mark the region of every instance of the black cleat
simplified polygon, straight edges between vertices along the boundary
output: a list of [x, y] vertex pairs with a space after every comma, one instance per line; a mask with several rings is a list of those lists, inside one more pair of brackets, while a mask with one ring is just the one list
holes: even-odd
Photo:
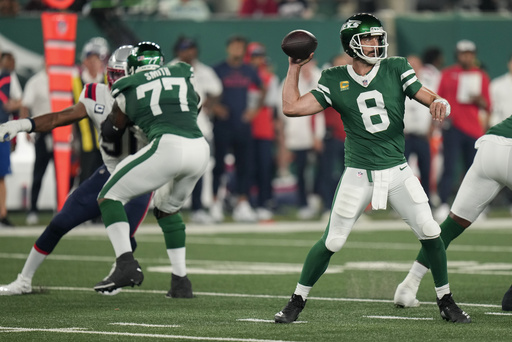
[[469, 315], [459, 308], [454, 301], [451, 293], [444, 295], [441, 299], [437, 299], [437, 303], [440, 310], [441, 317], [445, 320], [455, 323], [470, 323], [471, 319]]
[[297, 320], [299, 315], [304, 308], [307, 300], [303, 300], [302, 296], [293, 294], [288, 303], [283, 309], [274, 316], [275, 323], [291, 323]]
[[116, 259], [116, 265], [114, 271], [106, 278], [94, 286], [94, 290], [98, 292], [111, 292], [122, 287], [138, 285], [138, 286], [143, 282], [144, 277], [138, 261], [133, 258], [133, 252], [126, 252]]
[[504, 296], [502, 302], [502, 310], [505, 311], [512, 311], [512, 285], [507, 291]]
[[171, 288], [166, 295], [167, 298], [193, 298], [192, 286], [190, 281], [186, 275], [182, 277], [172, 274], [171, 283]]

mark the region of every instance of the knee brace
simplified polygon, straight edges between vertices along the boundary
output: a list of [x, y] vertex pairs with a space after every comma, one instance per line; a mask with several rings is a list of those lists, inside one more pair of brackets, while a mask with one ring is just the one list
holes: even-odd
[[334, 252], [338, 252], [344, 245], [346, 241], [351, 230], [350, 228], [342, 228], [332, 229], [333, 227], [331, 226], [327, 235], [325, 239], [325, 246], [329, 251]]
[[441, 231], [440, 227], [438, 223], [432, 219], [427, 221], [421, 226], [421, 230], [424, 236], [424, 239], [430, 239], [438, 237], [441, 233]]
[[158, 223], [162, 230], [164, 237], [167, 249], [181, 248], [185, 246], [185, 225], [182, 218], [181, 214], [179, 213], [172, 215], [163, 217], [158, 219]]

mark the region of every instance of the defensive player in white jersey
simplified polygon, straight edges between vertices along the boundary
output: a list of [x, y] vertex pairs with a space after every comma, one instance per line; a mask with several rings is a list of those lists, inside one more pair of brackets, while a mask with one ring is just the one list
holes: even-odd
[[115, 144], [122, 135], [123, 130], [129, 125], [134, 124], [141, 128], [150, 141], [148, 145], [133, 155], [127, 157], [118, 165], [98, 196], [98, 201], [107, 233], [112, 243], [116, 257], [116, 268], [109, 276], [94, 287], [97, 292], [109, 292], [125, 286], [141, 285], [143, 279], [142, 269], [134, 258], [129, 241], [129, 228], [123, 204], [136, 196], [156, 190], [154, 202], [155, 206], [154, 213], [163, 232], [166, 245], [171, 259], [183, 260], [182, 268], [173, 266], [171, 286], [168, 296], [174, 297], [173, 283], [191, 284], [186, 276], [185, 261], [185, 225], [179, 211], [198, 180], [204, 174], [209, 158], [209, 147], [197, 124], [197, 117], [199, 110], [199, 98], [192, 84], [193, 70], [190, 65], [182, 62], [169, 66], [163, 66], [163, 55], [158, 45], [151, 42], [140, 42], [127, 58], [129, 76], [121, 79], [113, 85], [112, 93], [115, 99], [114, 109], [102, 125], [102, 137], [104, 141]]
[[[510, 167], [512, 163], [512, 117], [509, 117], [500, 123], [492, 127], [480, 138], [476, 141], [475, 146], [477, 150], [473, 163], [464, 177], [448, 216], [441, 224], [441, 235], [446, 249], [450, 242], [460, 235], [474, 222], [487, 206], [505, 186], [512, 190], [512, 173]], [[420, 282], [430, 267], [429, 262], [421, 249], [406, 278], [397, 287], [394, 298], [394, 303], [400, 307], [413, 307], [420, 306], [416, 296]], [[507, 311], [512, 311], [512, 285], [502, 298], [502, 310]]]
[[[129, 145], [125, 144], [117, 157], [113, 157], [102, 151], [104, 165], [97, 169], [95, 173], [70, 194], [61, 210], [51, 221], [32, 248], [21, 272], [16, 280], [10, 284], [0, 287], [0, 295], [16, 295], [32, 293], [32, 279], [36, 271], [45, 259], [54, 249], [62, 237], [73, 228], [100, 215], [97, 199], [98, 193], [119, 161], [125, 156], [129, 154]], [[80, 101], [71, 107], [59, 112], [45, 114], [31, 119], [25, 119], [8, 122], [0, 126], [0, 141], [9, 140], [19, 132], [45, 132], [59, 126], [67, 125], [87, 117], [91, 119], [95, 126], [99, 130], [100, 124], [110, 112], [114, 101], [110, 93], [110, 88], [115, 81], [126, 74], [126, 58], [132, 47], [131, 45], [118, 48], [111, 57], [108, 63], [108, 79], [109, 85], [92, 83], [85, 86], [80, 96]], [[151, 195], [145, 194], [127, 203], [126, 208], [129, 215], [131, 248], [136, 249], [135, 232], [146, 215]], [[130, 134], [125, 134], [126, 139]]]
[[333, 254], [342, 249], [354, 224], [371, 200], [373, 209], [386, 209], [388, 198], [391, 205], [411, 228], [423, 246], [431, 265], [440, 313], [443, 319], [454, 322], [469, 323], [471, 318], [457, 306], [453, 300], [448, 281], [446, 254], [440, 235], [440, 227], [433, 219], [427, 197], [419, 181], [404, 158], [404, 104], [406, 95], [429, 107], [433, 119], [442, 121], [449, 112], [449, 103], [421, 84], [406, 59], [401, 57], [387, 57], [387, 35], [379, 19], [372, 15], [363, 13], [352, 16], [342, 25], [340, 36], [344, 50], [353, 58], [353, 65], [331, 67], [323, 71], [317, 88], [301, 96], [298, 87], [299, 74], [302, 66], [311, 60], [313, 52], [307, 60], [295, 60], [289, 57], [289, 67], [283, 90], [283, 112], [288, 116], [302, 116], [315, 114], [330, 106], [339, 112], [347, 135], [345, 143], [345, 171], [339, 183], [332, 206], [329, 222], [323, 236], [311, 249], [305, 261], [299, 281], [289, 302], [274, 318], [276, 323], [290, 323], [296, 320], [306, 304], [306, 299], [312, 287], [325, 271]]

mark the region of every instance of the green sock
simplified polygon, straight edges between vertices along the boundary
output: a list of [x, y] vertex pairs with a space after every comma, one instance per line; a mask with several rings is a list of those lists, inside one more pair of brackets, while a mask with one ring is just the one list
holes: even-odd
[[107, 227], [114, 223], [119, 222], [128, 222], [128, 220], [124, 207], [120, 201], [105, 199], [99, 206], [105, 227]]
[[325, 245], [324, 239], [321, 239], [312, 247], [307, 256], [304, 264], [299, 281], [299, 284], [306, 286], [313, 286], [325, 271], [327, 269], [331, 256], [335, 253], [328, 250]]
[[[441, 230], [441, 236], [446, 250], [453, 239], [454, 240], [457, 237], [464, 232], [465, 228], [464, 228], [456, 222], [449, 216], [440, 224]], [[423, 247], [419, 253], [416, 259], [417, 261], [428, 268], [430, 268], [430, 265], [426, 257], [423, 253]]]
[[445, 246], [441, 237], [438, 237], [434, 239], [424, 240], [420, 240], [422, 246], [422, 250], [428, 261], [431, 266], [431, 270], [434, 280], [435, 286], [440, 287], [448, 284], [447, 262]]
[[178, 248], [185, 247], [185, 239], [186, 235], [185, 232], [185, 225], [182, 218], [181, 214], [177, 213], [160, 219], [158, 219], [158, 223], [161, 228], [163, 232], [167, 250], [168, 249], [173, 249]]

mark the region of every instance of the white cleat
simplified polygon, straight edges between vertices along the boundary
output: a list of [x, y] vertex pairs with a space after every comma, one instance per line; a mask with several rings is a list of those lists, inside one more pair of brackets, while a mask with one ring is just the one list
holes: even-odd
[[395, 306], [402, 308], [419, 307], [420, 305], [419, 301], [416, 298], [417, 288], [414, 288], [402, 282], [398, 286], [395, 293], [394, 298], [394, 302]]
[[0, 296], [4, 295], [5, 296], [28, 294], [32, 292], [31, 282], [21, 274], [18, 274], [18, 275], [17, 279], [13, 282], [7, 285], [0, 286]]

